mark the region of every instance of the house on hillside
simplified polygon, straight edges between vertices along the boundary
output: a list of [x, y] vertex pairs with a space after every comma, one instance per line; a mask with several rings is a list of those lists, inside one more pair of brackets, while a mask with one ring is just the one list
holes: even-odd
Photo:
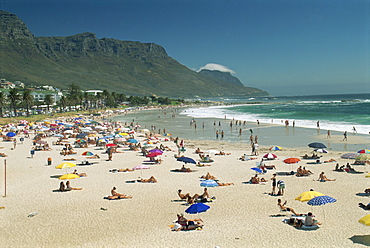
[[14, 84], [10, 82], [5, 80], [6, 79], [1, 79], [0, 82], [0, 87], [6, 89], [8, 89], [15, 88], [15, 84]]
[[31, 94], [36, 102], [37, 101], [43, 102], [45, 99], [46, 95], [51, 95], [55, 102], [59, 101], [63, 95], [63, 93], [58, 91], [54, 91], [40, 90], [34, 90], [36, 91], [32, 91]]
[[99, 93], [103, 93], [103, 91], [101, 90], [86, 90], [88, 91], [84, 91], [87, 93], [95, 96]]

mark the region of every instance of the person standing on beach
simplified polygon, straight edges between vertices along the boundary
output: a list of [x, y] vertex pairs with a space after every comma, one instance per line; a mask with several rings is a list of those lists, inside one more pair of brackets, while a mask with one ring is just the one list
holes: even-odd
[[254, 140], [252, 133], [250, 136], [250, 141], [252, 146], [253, 146]]
[[273, 174], [273, 177], [271, 178], [272, 182], [272, 190], [271, 195], [275, 195], [276, 185], [277, 185], [276, 181], [277, 179], [276, 178], [276, 174]]
[[343, 134], [344, 138], [343, 137], [343, 141], [346, 140], [347, 142], [347, 132], [346, 130]]
[[221, 139], [225, 138], [224, 137], [224, 131], [222, 129], [221, 134]]
[[242, 129], [240, 127], [239, 132], [239, 136], [242, 136]]
[[217, 129], [216, 131], [216, 139], [220, 138], [219, 137], [219, 133]]
[[357, 131], [354, 125], [352, 129], [353, 131], [353, 133], [357, 133]]
[[317, 128], [320, 129], [320, 124], [318, 120], [317, 123]]
[[258, 144], [258, 136], [256, 134], [255, 139], [255, 144]]
[[331, 138], [331, 131], [329, 129], [327, 132], [327, 137], [328, 139]]

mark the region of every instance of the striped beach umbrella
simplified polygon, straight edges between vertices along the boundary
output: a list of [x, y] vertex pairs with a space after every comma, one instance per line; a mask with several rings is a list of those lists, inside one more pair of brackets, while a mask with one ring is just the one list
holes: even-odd
[[274, 151], [281, 151], [282, 149], [282, 147], [278, 146], [272, 146], [274, 147], [270, 147], [269, 150]]
[[200, 183], [200, 186], [205, 187], [217, 187], [218, 185], [218, 183], [214, 180], [208, 179], [210, 180], [205, 180]]
[[313, 206], [317, 206], [324, 205], [328, 203], [333, 203], [337, 201], [337, 200], [329, 196], [325, 195], [321, 196], [317, 196], [308, 201], [307, 204]]

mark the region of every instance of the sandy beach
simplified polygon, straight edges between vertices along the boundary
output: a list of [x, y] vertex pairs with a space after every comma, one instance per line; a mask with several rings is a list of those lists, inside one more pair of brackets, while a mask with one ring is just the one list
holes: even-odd
[[[86, 158], [80, 154], [87, 150], [99, 154], [101, 158], [94, 160], [97, 164], [59, 170], [54, 167], [63, 162], [64, 157], [59, 154], [63, 146], [51, 145], [57, 138], [45, 138], [51, 146], [52, 151], [37, 151], [34, 157], [30, 157], [32, 139], [26, 139], [22, 145], [19, 141], [14, 151], [12, 142], [1, 142], [2, 151], [9, 156], [1, 159], [1, 169], [0, 192], [4, 195], [4, 163], [6, 159], [6, 197], [1, 198], [0, 203], [1, 225], [0, 241], [3, 247], [204, 247], [288, 247], [361, 247], [365, 244], [370, 245], [370, 228], [357, 222], [369, 212], [358, 207], [359, 202], [369, 204], [369, 196], [359, 196], [369, 185], [365, 166], [354, 166], [360, 173], [356, 174], [333, 171], [336, 163], [311, 164], [313, 160], [303, 160], [297, 164], [290, 165], [283, 162], [285, 158], [302, 156], [311, 150], [306, 147], [286, 147], [281, 151], [274, 152], [279, 159], [265, 163], [277, 168], [259, 176], [268, 179], [268, 183], [255, 185], [246, 183], [255, 173], [250, 168], [255, 166], [271, 145], [266, 142], [260, 146], [258, 160], [242, 161], [238, 159], [242, 155], [251, 153], [248, 143], [202, 140], [185, 140], [186, 148], [184, 155], [199, 161], [199, 157], [194, 152], [197, 147], [204, 151], [213, 149], [222, 150], [232, 154], [220, 156], [210, 155], [214, 161], [210, 166], [198, 167], [192, 164], [186, 164], [195, 172], [185, 173], [170, 172], [183, 165], [173, 157], [177, 152], [176, 145], [171, 141], [161, 142], [173, 150], [162, 153], [163, 164], [149, 165], [150, 169], [116, 173], [108, 172], [112, 169], [131, 168], [148, 160], [139, 152], [121, 148], [113, 156], [113, 161], [106, 161], [108, 157], [102, 149], [94, 146], [87, 148], [76, 148], [77, 155], [67, 155], [78, 163]], [[182, 189], [184, 193], [199, 194], [203, 192], [199, 178], [209, 172], [224, 183], [232, 182], [236, 185], [209, 188], [210, 195], [217, 199], [207, 204], [211, 208], [207, 211], [196, 215], [185, 214], [185, 218], [202, 218], [205, 227], [201, 230], [173, 232], [169, 227], [176, 218], [176, 214], [183, 213], [188, 207], [184, 202], [178, 201], [177, 190]], [[306, 231], [281, 222], [285, 219], [277, 204], [277, 199], [287, 200], [287, 205], [300, 213], [312, 212], [323, 225], [317, 230]], [[284, 180], [286, 187], [284, 196], [270, 196], [272, 173], [295, 170], [301, 165], [312, 171], [314, 175], [303, 177], [277, 175], [278, 180]], [[335, 198], [337, 202], [320, 206], [310, 206], [305, 202], [294, 200], [299, 194], [312, 189]], [[66, 192], [54, 192], [59, 186], [60, 181], [57, 176], [75, 170], [86, 173], [87, 177], [70, 180], [72, 186], [83, 189]], [[332, 150], [327, 154], [322, 154], [321, 161], [334, 159], [341, 165], [354, 161], [339, 158], [347, 150]], [[117, 192], [133, 196], [133, 199], [107, 200], [102, 197], [109, 195], [113, 186], [117, 187]], [[146, 183], [132, 182], [140, 177], [148, 178], [153, 175], [159, 183]], [[361, 136], [353, 136], [350, 142], [367, 146], [366, 139]], [[323, 171], [330, 178], [337, 181], [318, 182], [318, 175]], [[52, 158], [52, 165], [47, 165], [47, 158]], [[28, 217], [30, 213], [36, 213], [33, 217]], [[167, 128], [170, 131], [170, 121]]]

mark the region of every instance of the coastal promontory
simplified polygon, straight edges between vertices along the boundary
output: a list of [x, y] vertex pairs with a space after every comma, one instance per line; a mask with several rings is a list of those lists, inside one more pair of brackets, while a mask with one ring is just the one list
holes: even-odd
[[206, 97], [232, 96], [236, 97], [267, 96], [268, 92], [252, 87], [247, 87], [242, 84], [237, 84], [196, 72], [188, 68], [169, 56], [163, 47], [154, 43], [143, 43], [135, 41], [126, 41], [110, 38], [104, 38], [98, 39], [94, 33], [83, 33], [65, 37], [35, 37], [23, 21], [14, 14], [4, 11], [0, 11], [0, 77], [12, 81], [18, 80], [27, 84], [40, 85], [52, 85], [63, 89], [72, 83], [80, 86], [82, 90], [96, 89], [120, 92], [129, 95], [137, 95], [141, 96], [153, 94], [172, 97], [183, 97], [187, 98], [197, 96]]

